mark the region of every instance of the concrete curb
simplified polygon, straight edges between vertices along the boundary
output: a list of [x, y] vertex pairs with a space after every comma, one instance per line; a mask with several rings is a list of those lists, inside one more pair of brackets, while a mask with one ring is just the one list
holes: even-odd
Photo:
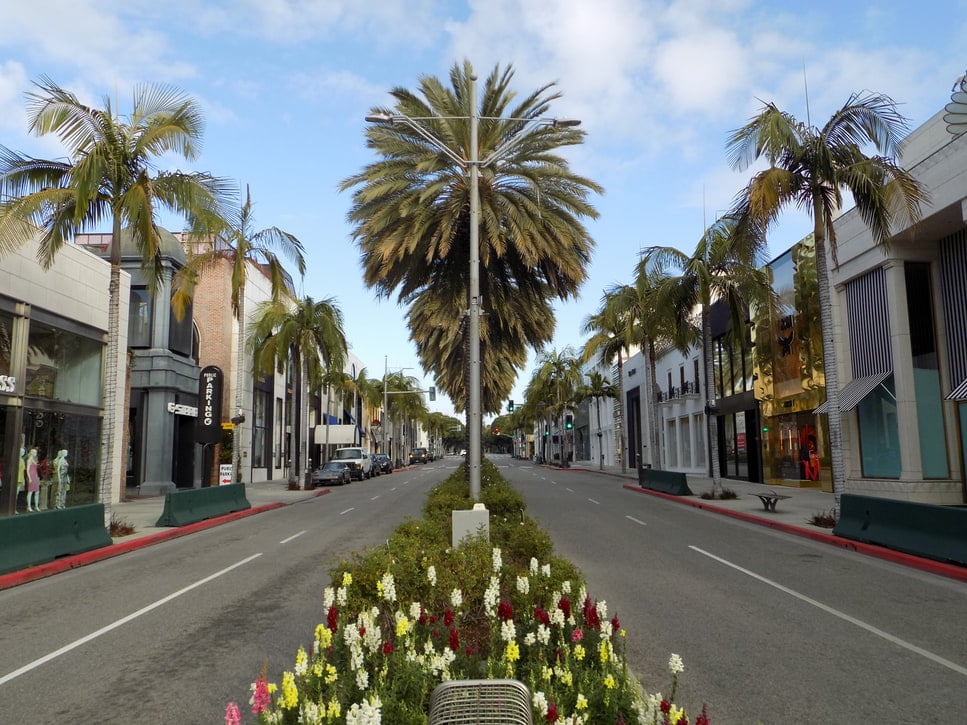
[[267, 511], [276, 509], [330, 493], [330, 489], [326, 488], [315, 492], [311, 496], [287, 503], [283, 502], [274, 502], [231, 513], [214, 518], [140, 537], [131, 539], [82, 553], [63, 557], [56, 560], [0, 576], [0, 591], [66, 571], [108, 559], [155, 544], [184, 536]]
[[701, 499], [691, 499], [643, 488], [633, 484], [624, 484], [624, 489], [649, 495], [727, 516], [823, 543], [935, 574], [967, 582], [967, 568], [917, 556], [867, 543], [844, 538], [820, 531], [816, 531], [778, 521], [773, 521], [764, 518], [710, 504]]

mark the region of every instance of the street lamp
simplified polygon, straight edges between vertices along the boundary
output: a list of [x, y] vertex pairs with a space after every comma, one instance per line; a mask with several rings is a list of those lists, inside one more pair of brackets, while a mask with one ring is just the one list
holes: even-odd
[[[480, 118], [477, 106], [476, 75], [470, 73], [471, 116], [450, 116], [410, 117], [404, 114], [372, 114], [365, 117], [366, 122], [385, 124], [403, 123], [461, 167], [469, 170], [470, 180], [469, 300], [469, 379], [468, 402], [469, 487], [472, 500], [478, 501], [480, 497], [481, 429], [480, 319], [479, 262], [479, 171], [498, 159], [518, 142], [519, 134], [514, 135], [498, 147], [483, 161], [478, 159], [478, 127]], [[420, 121], [443, 120], [470, 120], [470, 158], [464, 158], [421, 125]], [[520, 122], [524, 125], [534, 123], [558, 127], [574, 127], [581, 123], [576, 119], [484, 117], [488, 120]]]

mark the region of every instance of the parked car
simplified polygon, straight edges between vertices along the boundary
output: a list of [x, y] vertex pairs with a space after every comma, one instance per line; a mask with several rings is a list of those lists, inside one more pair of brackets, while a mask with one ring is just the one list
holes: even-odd
[[426, 448], [419, 447], [411, 450], [409, 457], [409, 462], [411, 465], [416, 463], [427, 464], [427, 452]]
[[392, 473], [393, 469], [392, 462], [388, 455], [384, 454], [375, 454], [371, 457], [372, 461], [372, 467], [374, 471], [377, 471], [381, 474]]
[[371, 459], [369, 453], [361, 447], [355, 446], [347, 446], [336, 450], [333, 455], [333, 460], [346, 462], [349, 466], [351, 475], [353, 479], [358, 480], [367, 479], [372, 477]]
[[315, 469], [312, 474], [311, 479], [313, 485], [342, 485], [350, 483], [352, 479], [349, 466], [347, 463], [340, 461], [330, 461], [320, 467]]

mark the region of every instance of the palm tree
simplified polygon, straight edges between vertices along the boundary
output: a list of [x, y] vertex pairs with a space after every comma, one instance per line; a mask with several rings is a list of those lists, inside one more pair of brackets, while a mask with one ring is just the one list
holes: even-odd
[[[197, 216], [195, 226], [195, 232], [186, 265], [176, 275], [173, 284], [172, 304], [179, 317], [188, 306], [200, 276], [226, 262], [231, 266], [231, 308], [238, 325], [236, 356], [235, 416], [243, 417], [243, 395], [246, 380], [245, 349], [246, 334], [245, 293], [250, 264], [256, 265], [266, 272], [271, 284], [271, 296], [273, 300], [280, 300], [288, 290], [289, 278], [278, 255], [294, 261], [301, 277], [305, 272], [304, 247], [295, 236], [274, 226], [256, 231], [250, 191], [247, 185], [244, 204], [229, 214]], [[235, 475], [241, 480], [241, 422], [234, 431]]]
[[[845, 477], [843, 456], [837, 358], [827, 256], [827, 245], [834, 265], [838, 263], [834, 219], [843, 204], [843, 190], [849, 191], [863, 220], [871, 230], [874, 243], [888, 245], [892, 230], [900, 220], [909, 224], [920, 218], [920, 204], [926, 197], [923, 187], [895, 161], [907, 123], [890, 97], [867, 92], [851, 95], [820, 129], [800, 121], [769, 103], [756, 116], [730, 136], [727, 146], [733, 167], [742, 171], [764, 156], [770, 167], [754, 176], [736, 199], [735, 212], [741, 225], [768, 225], [775, 221], [783, 208], [791, 204], [812, 214], [816, 249], [817, 278], [823, 339], [832, 481], [837, 511]], [[862, 149], [870, 144], [880, 155], [867, 156]]]
[[[106, 359], [109, 370], [122, 363], [119, 339], [121, 230], [128, 227], [152, 283], [160, 278], [159, 233], [155, 222], [157, 206], [191, 217], [216, 214], [229, 189], [223, 181], [207, 174], [156, 171], [156, 159], [171, 151], [188, 160], [196, 159], [203, 129], [203, 118], [196, 102], [176, 89], [161, 85], [139, 85], [134, 88], [132, 111], [127, 120], [119, 116], [107, 97], [102, 108], [90, 107], [45, 76], [34, 85], [40, 90], [26, 94], [30, 132], [40, 136], [55, 134], [68, 149], [68, 160], [43, 160], [20, 154], [0, 145], [0, 255], [17, 248], [40, 234], [38, 256], [45, 269], [50, 267], [58, 251], [78, 233], [93, 231], [107, 221], [111, 226], [108, 333]], [[116, 426], [117, 378], [113, 373], [106, 375], [103, 403], [105, 414], [101, 436], [99, 496], [109, 520], [112, 493], [117, 477], [113, 450]]]
[[344, 331], [343, 314], [332, 297], [317, 301], [308, 296], [294, 303], [284, 298], [264, 301], [257, 305], [248, 341], [249, 347], [253, 353], [253, 372], [270, 375], [275, 369], [282, 373], [291, 357], [293, 364], [293, 378], [297, 391], [292, 407], [292, 419], [290, 429], [290, 449], [294, 458], [289, 482], [296, 480], [301, 467], [300, 452], [305, 456], [307, 440], [298, 434], [300, 420], [306, 420], [305, 409], [308, 398], [304, 394], [307, 387], [310, 393], [320, 390], [326, 370], [342, 370], [344, 359], [348, 349]]
[[[693, 253], [689, 255], [673, 247], [652, 246], [644, 251], [642, 264], [659, 268], [676, 270], [680, 273], [665, 280], [658, 293], [662, 305], [667, 305], [683, 327], [692, 323], [696, 309], [700, 310], [700, 329], [694, 332], [702, 340], [705, 374], [705, 388], [708, 401], [714, 399], [714, 383], [710, 309], [713, 302], [721, 300], [727, 304], [732, 321], [731, 330], [744, 330], [750, 303], [763, 303], [772, 292], [766, 273], [759, 269], [765, 249], [765, 241], [757, 225], [740, 226], [734, 217], [726, 217], [716, 221], [706, 230]], [[713, 494], [721, 488], [721, 474], [718, 447], [717, 417], [709, 412], [709, 438]]]
[[[373, 114], [411, 118], [423, 133], [405, 123], [372, 125], [366, 129], [368, 146], [383, 157], [341, 183], [342, 190], [355, 189], [349, 219], [362, 254], [364, 281], [384, 298], [395, 294], [402, 304], [415, 303], [424, 293], [447, 300], [447, 314], [427, 328], [410, 326], [422, 360], [424, 345], [438, 346], [430, 360], [446, 360], [448, 373], [435, 372], [438, 384], [454, 401], [467, 400], [460, 311], [469, 308], [470, 179], [468, 165], [455, 159], [470, 159], [470, 117], [474, 114], [473, 70], [468, 62], [451, 67], [449, 88], [435, 76], [421, 76], [418, 93], [401, 87], [393, 88], [394, 108], [373, 108]], [[551, 83], [518, 100], [510, 87], [514, 70], [497, 66], [487, 77], [479, 104], [478, 159], [495, 159], [480, 169], [480, 292], [486, 308], [481, 324], [483, 371], [508, 354], [518, 369], [526, 363], [525, 345], [537, 339], [544, 345], [554, 334], [550, 315], [517, 316], [523, 306], [546, 310], [547, 300], [575, 296], [585, 278], [593, 243], [581, 220], [598, 216], [587, 196], [602, 189], [595, 183], [573, 173], [556, 150], [583, 142], [579, 129], [532, 122], [544, 118], [558, 94]], [[511, 386], [501, 391], [483, 384], [482, 408], [496, 412]], [[439, 326], [439, 336], [428, 334]], [[502, 304], [517, 299], [518, 305]]]
[[599, 469], [603, 471], [604, 461], [604, 455], [602, 443], [603, 437], [601, 426], [601, 416], [600, 407], [602, 398], [616, 399], [618, 395], [616, 387], [598, 371], [593, 371], [588, 374], [588, 382], [578, 391], [578, 396], [582, 399], [591, 399], [595, 401], [597, 421], [597, 435], [599, 443]]
[[[527, 399], [535, 401], [543, 401], [548, 414], [556, 416], [560, 430], [564, 431], [563, 421], [566, 414], [573, 408], [582, 382], [581, 363], [575, 352], [569, 346], [561, 350], [550, 350], [542, 353], [525, 392]], [[561, 453], [561, 466], [568, 466], [566, 439], [567, 435], [566, 430], [562, 436]]]
[[601, 365], [609, 368], [616, 361], [618, 382], [616, 402], [615, 430], [616, 454], [620, 461], [622, 473], [627, 472], [627, 460], [625, 455], [623, 434], [624, 404], [623, 369], [624, 355], [632, 345], [631, 336], [631, 327], [628, 323], [628, 312], [622, 309], [614, 294], [605, 292], [599, 310], [585, 319], [582, 332], [592, 335], [583, 343], [582, 358], [586, 363], [598, 355]]

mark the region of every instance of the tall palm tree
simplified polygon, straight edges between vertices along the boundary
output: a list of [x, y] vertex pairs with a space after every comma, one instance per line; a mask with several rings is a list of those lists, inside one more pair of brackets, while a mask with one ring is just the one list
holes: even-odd
[[581, 362], [572, 348], [566, 347], [561, 350], [549, 350], [542, 353], [525, 392], [527, 398], [544, 403], [548, 413], [556, 417], [559, 429], [563, 431], [561, 449], [561, 466], [567, 466], [567, 433], [563, 424], [565, 416], [574, 406], [582, 383]]
[[[410, 305], [425, 292], [455, 301], [441, 323], [445, 338], [434, 341], [425, 329], [410, 328], [419, 349], [425, 344], [441, 344], [449, 366], [463, 365], [459, 311], [469, 308], [470, 175], [468, 165], [455, 159], [470, 159], [470, 118], [476, 110], [479, 116], [477, 159], [495, 158], [479, 171], [480, 204], [479, 270], [481, 299], [486, 307], [481, 324], [482, 340], [496, 340], [500, 331], [524, 324], [520, 335], [503, 340], [502, 355], [527, 340], [549, 341], [554, 331], [550, 316], [529, 315], [521, 322], [514, 320], [516, 310], [497, 301], [517, 298], [531, 305], [554, 298], [566, 299], [576, 294], [586, 275], [593, 243], [581, 220], [598, 216], [587, 197], [602, 190], [592, 181], [573, 173], [557, 149], [582, 143], [583, 133], [578, 129], [539, 123], [559, 96], [550, 83], [519, 99], [510, 88], [514, 69], [495, 67], [484, 83], [478, 109], [474, 109], [474, 73], [468, 61], [451, 67], [449, 88], [435, 76], [421, 76], [417, 93], [401, 87], [393, 88], [394, 107], [373, 109], [373, 114], [412, 118], [422, 132], [405, 123], [372, 125], [366, 131], [368, 146], [383, 157], [342, 182], [342, 190], [355, 189], [348, 218], [362, 254], [364, 281], [384, 298], [395, 294], [399, 302]], [[466, 379], [459, 370], [436, 376], [441, 388], [454, 400], [466, 400]], [[482, 401], [482, 407], [496, 411], [509, 388]], [[497, 363], [497, 347], [482, 351], [483, 369]], [[526, 355], [513, 358], [520, 369], [525, 364]]]
[[[121, 229], [129, 228], [151, 282], [158, 281], [162, 270], [156, 214], [159, 206], [188, 217], [217, 214], [230, 188], [221, 180], [207, 174], [157, 171], [155, 162], [169, 151], [190, 161], [197, 157], [204, 125], [200, 109], [194, 100], [172, 87], [161, 85], [139, 85], [134, 88], [131, 115], [123, 119], [105, 96], [102, 108], [90, 107], [45, 76], [35, 84], [38, 90], [27, 94], [27, 107], [30, 132], [40, 136], [55, 134], [69, 151], [67, 160], [47, 160], [30, 157], [0, 146], [0, 255], [17, 248], [40, 233], [38, 257], [43, 267], [49, 268], [59, 250], [79, 233], [96, 230], [107, 222], [111, 228], [108, 332], [106, 361], [109, 369], [122, 364], [119, 336]], [[101, 436], [99, 496], [109, 520], [113, 486], [118, 483], [117, 462], [111, 454], [115, 440], [117, 387], [116, 375], [106, 374], [103, 403], [105, 414]]]
[[628, 321], [629, 316], [614, 294], [606, 292], [598, 311], [586, 318], [583, 327], [583, 333], [592, 335], [585, 342], [582, 349], [582, 359], [587, 362], [598, 356], [601, 364], [608, 368], [615, 362], [617, 369], [617, 385], [615, 438], [616, 454], [620, 461], [622, 473], [627, 471], [623, 432], [624, 410], [623, 366], [625, 354], [633, 344], [632, 339], [632, 328]]
[[296, 480], [306, 453], [307, 439], [299, 434], [300, 422], [307, 420], [305, 409], [308, 399], [304, 392], [316, 392], [321, 388], [325, 372], [329, 370], [341, 370], [348, 348], [344, 331], [343, 314], [332, 297], [317, 301], [308, 296], [294, 303], [285, 298], [263, 301], [256, 306], [248, 341], [253, 357], [253, 372], [270, 374], [275, 370], [282, 372], [290, 359], [293, 363], [293, 378], [297, 393], [293, 402], [290, 430], [290, 449], [293, 453], [293, 465], [289, 481]]
[[[214, 215], [197, 215], [195, 222], [195, 233], [186, 264], [176, 275], [173, 284], [172, 303], [177, 314], [181, 315], [189, 304], [200, 276], [226, 262], [231, 266], [231, 308], [238, 325], [236, 356], [236, 378], [234, 386], [235, 415], [241, 417], [243, 413], [243, 395], [247, 371], [244, 361], [246, 334], [245, 292], [250, 263], [258, 266], [266, 272], [271, 284], [271, 299], [278, 300], [287, 293], [289, 280], [279, 255], [295, 263], [301, 277], [305, 272], [304, 247], [294, 235], [273, 226], [256, 231], [250, 191], [246, 185], [246, 197], [241, 206], [229, 213]], [[242, 431], [240, 422], [234, 430], [235, 475], [241, 479], [241, 449]]]
[[[723, 217], [705, 231], [691, 256], [673, 247], [652, 246], [644, 250], [643, 264], [679, 272], [664, 281], [658, 294], [684, 327], [694, 319], [695, 310], [700, 310], [700, 329], [695, 331], [702, 341], [705, 373], [705, 387], [707, 399], [711, 400], [715, 392], [711, 332], [711, 304], [718, 300], [724, 301], [730, 313], [732, 330], [744, 330], [750, 304], [765, 302], [771, 291], [766, 273], [760, 268], [765, 251], [765, 240], [758, 225], [740, 226], [734, 217]], [[721, 489], [721, 471], [719, 458], [717, 420], [714, 414], [708, 412], [710, 457], [714, 493]]]
[[603, 470], [604, 463], [603, 438], [600, 407], [602, 399], [617, 399], [617, 388], [598, 371], [593, 371], [588, 374], [588, 381], [579, 389], [578, 396], [582, 399], [590, 399], [595, 401], [597, 424], [597, 435], [599, 443], [599, 469]]
[[[818, 288], [823, 339], [832, 481], [837, 511], [845, 477], [843, 454], [837, 359], [826, 247], [835, 266], [838, 262], [834, 219], [843, 205], [843, 190], [849, 191], [876, 244], [888, 244], [893, 230], [902, 221], [904, 226], [919, 219], [925, 192], [917, 180], [897, 163], [898, 150], [907, 125], [891, 97], [865, 92], [852, 94], [821, 128], [802, 122], [768, 102], [745, 126], [734, 131], [726, 144], [734, 168], [743, 170], [764, 156], [770, 167], [756, 174], [736, 199], [735, 213], [741, 225], [770, 225], [786, 206], [793, 205], [810, 213], [814, 223]], [[880, 155], [866, 155], [863, 148], [871, 145]]]

